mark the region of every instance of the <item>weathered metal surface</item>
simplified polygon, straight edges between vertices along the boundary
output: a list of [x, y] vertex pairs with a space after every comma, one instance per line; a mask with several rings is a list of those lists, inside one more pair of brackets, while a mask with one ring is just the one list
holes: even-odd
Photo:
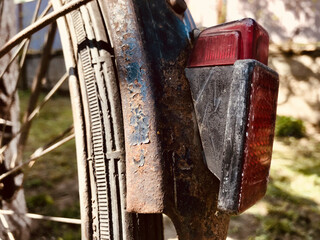
[[[106, 7], [110, 20], [112, 41], [113, 40], [118, 69], [122, 101], [125, 136], [126, 140], [125, 145], [126, 150], [127, 180], [127, 209], [147, 213], [155, 212], [159, 213], [163, 211], [164, 187], [162, 179], [163, 169], [161, 165], [160, 142], [158, 138], [157, 129], [155, 118], [156, 114], [154, 95], [151, 79], [152, 79], [150, 71], [152, 67], [145, 53], [140, 34], [140, 28], [137, 21], [135, 10], [131, 1], [123, 0], [115, 1], [101, 2], [101, 5]], [[150, 186], [154, 188], [150, 192]]]
[[170, 198], [166, 199], [164, 212], [171, 218], [174, 223], [178, 233], [179, 239], [224, 239], [227, 233], [229, 218], [227, 214], [222, 213], [217, 210], [217, 201], [219, 186], [219, 181], [207, 168], [204, 163], [201, 144], [198, 131], [188, 83], [183, 71], [182, 67], [185, 62], [185, 56], [182, 55], [175, 64], [173, 62], [166, 65], [164, 73], [167, 79], [173, 79], [176, 81], [168, 81], [164, 86], [164, 93], [161, 101], [164, 106], [162, 110], [163, 118], [169, 121], [162, 120], [161, 125], [162, 133], [163, 159], [168, 175], [166, 179]]
[[123, 110], [125, 133], [127, 188], [127, 210], [132, 212], [145, 213], [166, 213], [174, 222], [180, 239], [221, 239], [225, 238], [228, 226], [229, 216], [217, 211], [217, 201], [219, 185], [219, 181], [206, 167], [203, 161], [202, 151], [188, 82], [184, 74], [184, 70], [189, 51], [191, 46], [189, 36], [193, 27], [189, 13], [186, 10], [184, 18], [173, 11], [166, 1], [126, 0], [103, 2], [109, 16], [109, 22], [118, 70]]

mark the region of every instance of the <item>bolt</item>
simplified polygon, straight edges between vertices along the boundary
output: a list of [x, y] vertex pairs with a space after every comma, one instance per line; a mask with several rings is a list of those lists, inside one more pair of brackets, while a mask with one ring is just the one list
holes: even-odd
[[168, 3], [177, 14], [183, 14], [186, 10], [187, 9], [187, 5], [185, 1], [183, 0], [167, 0]]

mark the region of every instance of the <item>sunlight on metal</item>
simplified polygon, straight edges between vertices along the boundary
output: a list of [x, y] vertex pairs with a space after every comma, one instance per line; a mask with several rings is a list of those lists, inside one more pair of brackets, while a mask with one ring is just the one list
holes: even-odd
[[[11, 94], [10, 99], [9, 109], [12, 109], [11, 108], [14, 103], [14, 97], [17, 91], [18, 87], [18, 80], [20, 79], [22, 72], [23, 67], [26, 59], [27, 54], [30, 44], [30, 40], [31, 36], [28, 38], [23, 40], [22, 42], [15, 53], [10, 60], [3, 72], [1, 73], [0, 78], [1, 79], [6, 72], [14, 61], [19, 55], [20, 51], [22, 50], [21, 56], [19, 64], [19, 74], [16, 81], [14, 90]], [[38, 0], [31, 23], [32, 25], [37, 19], [37, 18], [42, 0]], [[41, 19], [44, 15], [45, 16], [52, 7], [51, 1], [50, 1], [47, 6], [45, 10], [42, 13], [39, 18]], [[1, 148], [0, 150], [0, 154], [2, 154], [7, 148], [12, 139], [15, 139], [17, 135], [19, 135], [21, 128], [20, 131], [14, 135], [7, 145]], [[0, 141], [0, 147], [2, 144], [3, 139], [3, 135], [2, 134]], [[9, 112], [6, 113], [9, 114]]]
[[[28, 122], [33, 120], [38, 114], [40, 111], [51, 98], [57, 91], [66, 80], [67, 80], [69, 75], [66, 72], [45, 97], [43, 100], [34, 110], [29, 116], [28, 118]], [[23, 130], [25, 126], [26, 125], [23, 125], [18, 132], [14, 134], [8, 143], [0, 148], [0, 155], [4, 153], [8, 147], [11, 141], [17, 137]], [[9, 124], [8, 120], [3, 120], [6, 121], [6, 124]], [[1, 119], [0, 122], [1, 124]]]
[[81, 224], [81, 220], [79, 219], [68, 218], [60, 217], [46, 216], [38, 214], [28, 213], [24, 214], [22, 213], [18, 213], [11, 210], [0, 210], [0, 217], [6, 215], [12, 215], [25, 216], [32, 219], [42, 220], [46, 220], [51, 221], [63, 223], [74, 224], [80, 225]]
[[24, 39], [26, 40], [23, 40], [21, 44], [20, 44], [18, 48], [14, 54], [11, 58], [5, 69], [4, 69], [0, 75], [0, 80], [3, 76], [7, 71], [16, 58], [19, 56], [20, 51], [24, 48], [25, 44], [30, 40], [28, 39]]
[[72, 134], [58, 142], [52, 145], [47, 148], [38, 148], [31, 156], [28, 160], [22, 163], [16, 167], [1, 175], [0, 177], [0, 181], [12, 174], [18, 171], [27, 165], [37, 160], [41, 157], [50, 152], [56, 149], [65, 143], [73, 139], [74, 137], [74, 133], [72, 133]]
[[43, 107], [51, 98], [57, 91], [61, 86], [68, 78], [68, 73], [65, 73], [55, 85], [45, 97], [43, 101], [39, 104], [29, 116], [28, 119], [28, 121], [32, 121], [32, 120], [36, 115], [40, 113], [40, 111]]
[[8, 237], [9, 240], [15, 240], [15, 239], [9, 228], [8, 222], [7, 221], [4, 215], [0, 214], [0, 219], [4, 228], [6, 229]]
[[6, 54], [15, 46], [20, 43], [23, 39], [27, 38], [36, 32], [48, 25], [54, 21], [58, 18], [65, 15], [66, 14], [91, 1], [92, 0], [79, 0], [77, 1], [73, 1], [64, 5], [61, 9], [52, 12], [42, 18], [38, 20], [33, 24], [30, 25], [16, 35], [7, 42], [0, 50], [0, 58], [4, 56]]

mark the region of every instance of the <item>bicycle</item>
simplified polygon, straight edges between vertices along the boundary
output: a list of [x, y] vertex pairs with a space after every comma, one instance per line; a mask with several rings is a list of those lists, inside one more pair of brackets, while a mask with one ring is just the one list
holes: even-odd
[[[47, 14], [28, 29], [20, 33], [0, 51], [1, 56], [20, 41], [50, 22], [56, 19], [61, 37], [68, 75], [74, 122], [74, 134], [76, 138], [82, 233], [82, 239], [163, 239], [161, 212], [166, 214], [172, 219], [180, 239], [221, 239], [226, 238], [230, 214], [217, 208], [219, 185], [219, 179], [210, 172], [203, 161], [202, 147], [194, 112], [190, 88], [184, 72], [187, 60], [195, 35], [192, 18], [183, 1], [141, 1], [123, 0], [67, 1], [64, 6], [61, 0], [51, 1], [54, 12]], [[52, 145], [63, 143], [74, 136], [70, 129]], [[35, 156], [41, 156], [44, 151]]]

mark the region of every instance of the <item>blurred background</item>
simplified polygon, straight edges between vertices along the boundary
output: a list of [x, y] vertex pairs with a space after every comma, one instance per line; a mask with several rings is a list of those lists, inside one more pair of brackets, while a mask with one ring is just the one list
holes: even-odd
[[277, 115], [276, 136], [267, 195], [252, 208], [241, 215], [232, 218], [229, 229], [229, 239], [260, 239], [320, 239], [320, 121], [320, 1], [315, 0], [200, 0], [186, 0], [197, 25], [202, 27], [209, 27], [227, 21], [231, 21], [247, 17], [253, 18], [267, 30], [270, 36], [270, 43], [269, 66], [280, 74], [280, 86]]
[[[255, 206], [241, 215], [232, 218], [229, 229], [229, 240], [254, 239], [320, 239], [320, 90], [320, 1], [316, 0], [186, 0], [190, 10], [198, 27], [208, 27], [228, 21], [249, 17], [253, 18], [269, 32], [270, 40], [269, 66], [280, 74], [280, 88], [275, 143], [267, 195]], [[72, 142], [51, 154], [46, 160], [37, 162], [30, 170], [25, 170], [25, 187], [27, 205], [30, 212], [68, 217], [79, 218], [77, 184], [74, 143]], [[62, 90], [36, 120], [35, 125], [41, 125], [47, 131], [32, 128], [26, 153], [30, 153], [39, 146], [39, 142], [44, 142], [70, 125], [72, 121], [72, 116], [67, 93]], [[22, 112], [27, 106], [26, 100], [30, 94], [30, 87], [40, 59], [44, 36], [49, 30], [45, 29], [33, 36], [20, 84], [19, 92]], [[34, 221], [32, 227], [33, 239], [48, 239], [54, 235], [56, 239], [79, 239], [78, 226], [63, 225], [42, 221]], [[64, 73], [64, 65], [59, 36], [57, 35], [53, 47], [53, 52], [47, 74], [44, 80], [44, 88], [49, 89]], [[17, 28], [22, 29], [30, 23], [36, 2], [33, 1], [17, 5]], [[167, 239], [175, 239], [175, 231], [166, 233]], [[43, 9], [47, 2], [43, 0]]]

